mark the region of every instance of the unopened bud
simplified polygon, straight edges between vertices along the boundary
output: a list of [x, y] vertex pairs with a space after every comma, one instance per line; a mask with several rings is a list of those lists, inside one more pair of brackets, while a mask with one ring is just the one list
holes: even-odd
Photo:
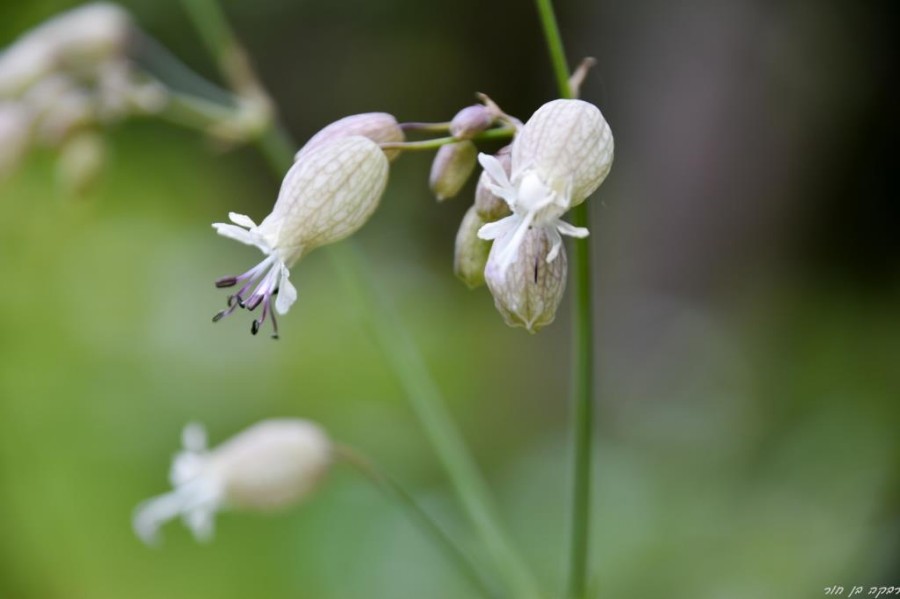
[[333, 449], [332, 443], [324, 431], [312, 422], [296, 419], [263, 420], [212, 450], [207, 450], [205, 430], [196, 423], [185, 428], [183, 435], [184, 450], [173, 461], [170, 477], [174, 490], [170, 493], [148, 500], [137, 507], [133, 523], [136, 534], [147, 543], [155, 542], [160, 525], [180, 515], [199, 541], [212, 537], [215, 514], [224, 508], [267, 511], [288, 506], [304, 498], [314, 490], [331, 465]]
[[556, 258], [548, 262], [547, 258], [555, 242], [546, 228], [536, 227], [527, 231], [514, 261], [506, 267], [498, 257], [505, 245], [500, 238], [494, 243], [485, 271], [486, 283], [494, 298], [496, 307], [508, 325], [514, 327], [522, 327], [533, 334], [553, 321], [565, 289], [567, 268], [567, 261], [564, 248], [560, 248]]
[[[296, 154], [294, 160], [296, 161], [316, 147], [333, 140], [353, 136], [360, 136], [368, 138], [378, 144], [403, 142], [406, 136], [394, 116], [387, 113], [379, 112], [373, 112], [347, 116], [328, 125], [315, 134]], [[401, 151], [397, 149], [383, 150], [389, 160], [393, 160]]]
[[493, 111], [486, 106], [481, 104], [476, 104], [463, 109], [456, 114], [450, 123], [449, 132], [458, 139], [469, 139], [486, 130], [492, 126], [497, 116]]
[[490, 242], [478, 238], [477, 232], [486, 223], [472, 206], [466, 213], [462, 221], [456, 237], [454, 260], [454, 272], [468, 287], [473, 289], [484, 284], [485, 280], [484, 272], [491, 246]]
[[[475, 195], [475, 207], [480, 217], [486, 222], [493, 222], [510, 214], [509, 204], [502, 198], [494, 194], [491, 190], [489, 184], [490, 179], [487, 173], [482, 172], [478, 180]], [[507, 145], [497, 152], [494, 156], [509, 177], [511, 169], [511, 146]]]
[[474, 170], [477, 160], [477, 148], [471, 141], [461, 141], [441, 146], [436, 155], [432, 164], [430, 178], [430, 188], [440, 202], [456, 196], [462, 188]]
[[68, 139], [61, 148], [57, 164], [57, 175], [63, 188], [69, 193], [76, 196], [83, 196], [89, 192], [103, 172], [106, 161], [106, 147], [101, 134], [93, 131], [84, 131]]

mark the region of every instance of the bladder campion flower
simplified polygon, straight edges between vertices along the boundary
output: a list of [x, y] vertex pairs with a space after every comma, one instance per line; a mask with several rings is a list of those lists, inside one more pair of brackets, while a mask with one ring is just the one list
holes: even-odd
[[217, 223], [213, 225], [219, 234], [259, 248], [267, 256], [262, 262], [241, 275], [225, 277], [216, 281], [216, 287], [230, 287], [241, 283], [242, 287], [228, 298], [228, 308], [214, 315], [215, 322], [230, 314], [238, 307], [252, 311], [262, 304], [262, 314], [252, 323], [251, 332], [255, 335], [270, 313], [274, 331], [273, 337], [277, 338], [277, 324], [274, 312], [285, 314], [297, 298], [297, 291], [289, 280], [289, 269], [303, 256], [317, 247], [343, 239], [356, 231], [367, 221], [378, 205], [388, 179], [388, 160], [376, 142], [362, 136], [350, 136], [329, 141], [313, 148], [292, 166], [285, 177], [272, 212], [258, 226], [246, 215], [230, 213], [229, 217], [233, 224]]
[[246, 429], [214, 449], [208, 451], [204, 427], [198, 424], [188, 424], [182, 434], [184, 449], [174, 457], [169, 478], [175, 490], [141, 503], [134, 512], [133, 526], [136, 533], [147, 544], [156, 542], [161, 525], [179, 515], [198, 540], [208, 540], [213, 534], [215, 513], [224, 509], [268, 511], [291, 505], [308, 495], [314, 490], [331, 465], [333, 449], [332, 442], [324, 431], [314, 423], [298, 419], [274, 419], [260, 422]]
[[541, 107], [518, 132], [512, 144], [511, 175], [507, 174], [500, 162], [492, 156], [481, 154], [479, 160], [488, 176], [487, 186], [496, 195], [506, 201], [512, 212], [510, 216], [482, 227], [479, 232], [480, 238], [494, 240], [495, 264], [502, 272], [512, 264], [529, 229], [540, 228], [545, 230], [551, 242], [546, 260], [551, 263], [559, 254], [562, 243], [561, 235], [584, 237], [588, 235], [588, 229], [573, 226], [561, 219], [563, 214], [586, 199], [604, 180], [610, 169], [613, 157], [613, 138], [608, 125], [597, 107], [584, 101], [559, 99], [549, 102]]
[[[405, 141], [405, 134], [395, 118], [391, 114], [380, 112], [373, 112], [353, 115], [345, 117], [328, 125], [315, 134], [295, 155], [296, 162], [315, 148], [330, 141], [355, 135], [365, 137], [379, 144], [401, 142]], [[396, 158], [401, 152], [397, 149], [383, 150], [390, 161]]]

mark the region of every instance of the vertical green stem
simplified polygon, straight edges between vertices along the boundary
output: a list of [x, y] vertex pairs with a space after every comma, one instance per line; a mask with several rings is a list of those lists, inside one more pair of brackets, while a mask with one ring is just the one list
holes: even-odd
[[[570, 599], [581, 599], [585, 598], [589, 551], [591, 474], [591, 454], [592, 450], [594, 379], [593, 374], [593, 325], [591, 275], [591, 243], [589, 238], [574, 240], [572, 261], [573, 281], [573, 354], [572, 423], [572, 488], [570, 518], [569, 578], [567, 594]], [[570, 75], [559, 30], [551, 0], [536, 0], [537, 6], [560, 95], [564, 98], [573, 98], [569, 79]], [[578, 227], [587, 227], [589, 222], [588, 203], [584, 202], [570, 211], [572, 224]]]
[[[376, 338], [402, 386], [413, 409], [447, 473], [458, 499], [489, 553], [498, 571], [504, 578], [511, 597], [518, 599], [538, 599], [540, 595], [529, 569], [516, 552], [499, 525], [499, 519], [492, 507], [488, 490], [447, 409], [442, 395], [393, 304], [381, 293], [361, 252], [355, 249], [351, 239], [329, 248], [335, 265], [362, 300]], [[256, 77], [243, 69], [249, 68], [216, 0], [183, 0], [203, 37], [238, 92], [249, 83], [251, 95], [265, 94], [261, 87], [255, 87]], [[285, 133], [273, 125], [257, 139], [257, 145], [280, 176], [292, 164], [294, 146]], [[237, 55], [241, 60], [231, 61]]]

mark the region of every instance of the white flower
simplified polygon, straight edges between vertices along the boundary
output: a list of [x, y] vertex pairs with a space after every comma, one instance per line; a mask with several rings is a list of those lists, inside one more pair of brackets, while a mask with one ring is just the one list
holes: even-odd
[[487, 187], [506, 202], [512, 211], [512, 215], [480, 228], [479, 237], [495, 241], [497, 267], [504, 271], [514, 260], [529, 228], [543, 228], [550, 239], [551, 246], [546, 256], [548, 262], [555, 260], [562, 245], [561, 235], [584, 237], [588, 235], [588, 229], [576, 227], [560, 219], [563, 214], [586, 199], [602, 182], [610, 170], [613, 154], [612, 133], [598, 108], [582, 100], [554, 100], [542, 106], [518, 132], [512, 144], [511, 175], [507, 176], [502, 164], [492, 156], [481, 154], [478, 158], [488, 177]]
[[136, 534], [147, 544], [156, 542], [161, 525], [179, 515], [198, 540], [207, 540], [213, 535], [215, 514], [222, 509], [238, 509], [266, 511], [291, 505], [312, 492], [329, 468], [332, 461], [332, 443], [324, 431], [314, 423], [297, 419], [275, 419], [259, 422], [212, 450], [206, 448], [206, 432], [201, 425], [191, 424], [185, 427], [182, 436], [184, 449], [174, 457], [169, 479], [175, 490], [141, 503], [135, 510], [133, 525]]
[[[239, 306], [251, 311], [262, 304], [262, 315], [252, 323], [251, 331], [256, 334], [270, 312], [276, 338], [277, 328], [274, 312], [285, 314], [297, 298], [297, 291], [289, 280], [289, 269], [303, 256], [317, 247], [343, 239], [358, 230], [369, 218], [377, 207], [387, 182], [389, 161], [375, 142], [360, 136], [350, 136], [329, 141], [315, 147], [294, 164], [286, 174], [273, 210], [258, 226], [246, 215], [230, 213], [229, 217], [233, 224], [217, 223], [213, 225], [219, 234], [259, 248], [267, 257], [258, 265], [241, 275], [222, 278], [215, 283], [219, 287], [229, 287], [242, 283], [241, 289], [228, 298], [228, 308], [218, 313], [212, 320], [217, 321], [230, 314]], [[270, 300], [277, 295], [273, 312]]]

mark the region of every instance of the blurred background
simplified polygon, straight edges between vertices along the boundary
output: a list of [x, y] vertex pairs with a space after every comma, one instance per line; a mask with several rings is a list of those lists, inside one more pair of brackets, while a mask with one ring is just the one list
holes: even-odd
[[[897, 90], [886, 3], [737, 0], [675, 2], [558, 2], [558, 12], [570, 59], [598, 58], [582, 96], [601, 107], [616, 136], [616, 164], [591, 203], [596, 275], [599, 399], [592, 585], [603, 598], [773, 599], [821, 597], [830, 585], [900, 585], [900, 216], [896, 179]], [[35, 151], [0, 186], [0, 432], [0, 598], [461, 598], [473, 595], [455, 572], [394, 506], [344, 467], [306, 504], [279, 515], [222, 514], [214, 543], [199, 546], [177, 522], [166, 528], [163, 548], [145, 548], [130, 531], [131, 511], [139, 501], [168, 490], [167, 471], [185, 422], [204, 422], [214, 445], [261, 418], [284, 416], [312, 418], [383, 465], [441, 520], [473, 544], [432, 453], [326, 253], [316, 251], [293, 270], [300, 300], [281, 324], [281, 341], [251, 336], [245, 313], [211, 324], [226, 298], [212, 280], [244, 271], [259, 260], [256, 251], [216, 236], [209, 225], [233, 210], [260, 219], [271, 209], [279, 183], [253, 148], [223, 152], [198, 134], [145, 118], [106, 131], [107, 161], [97, 184], [79, 198], [59, 192], [53, 151]], [[562, 589], [564, 571], [569, 351], [568, 312], [535, 337], [504, 326], [486, 290], [468, 291], [452, 274], [453, 236], [474, 190], [438, 206], [426, 188], [430, 154], [399, 158], [381, 208], [358, 236], [378, 277], [402, 311], [493, 489], [506, 523], [546, 589]], [[553, 79], [532, 3], [398, 0], [233, 0], [224, 6], [298, 141], [346, 114], [384, 110], [403, 120], [447, 120], [482, 90], [523, 120], [555, 93]], [[217, 73], [180, 4], [141, 0], [125, 3], [143, 29], [208, 78]], [[0, 46], [72, 3], [35, 0], [0, 4]]]

